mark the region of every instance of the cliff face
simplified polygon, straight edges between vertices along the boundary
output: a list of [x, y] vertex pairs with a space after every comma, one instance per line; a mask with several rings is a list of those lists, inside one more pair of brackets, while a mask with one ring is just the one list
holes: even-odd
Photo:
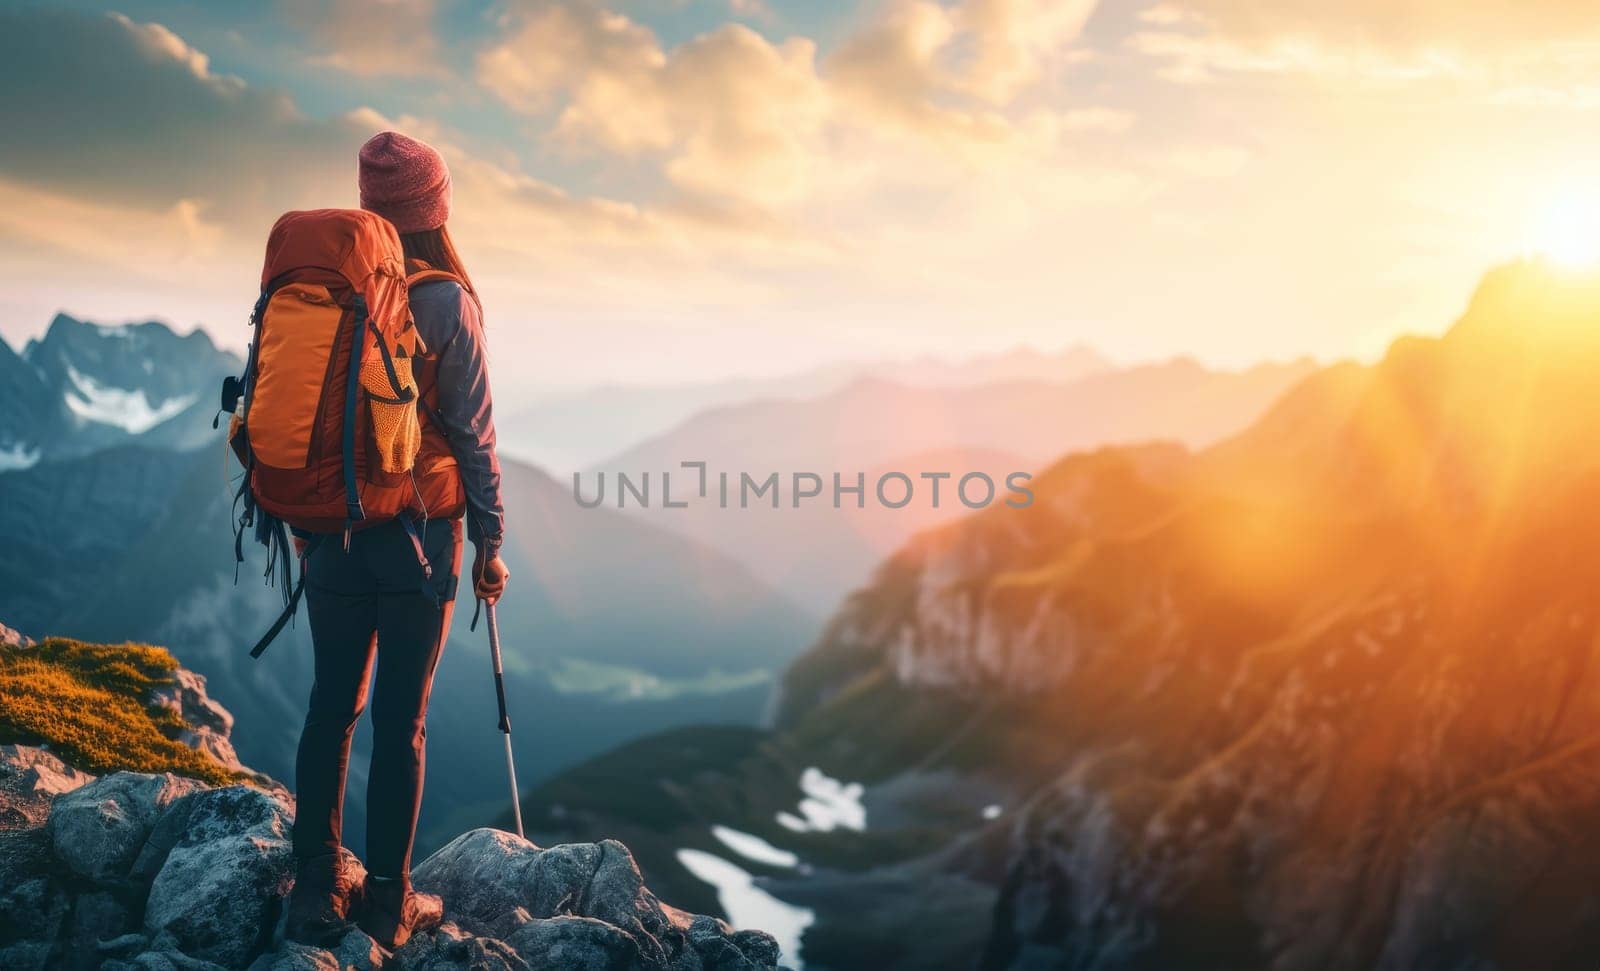
[[[49, 744], [0, 744], [0, 968], [208, 969], [441, 968], [466, 966], [514, 971], [553, 967], [746, 971], [777, 967], [777, 945], [761, 931], [736, 932], [716, 918], [688, 914], [661, 902], [647, 889], [629, 850], [615, 841], [540, 848], [525, 840], [487, 828], [464, 833], [414, 869], [416, 885], [445, 898], [447, 923], [390, 954], [353, 927], [332, 950], [283, 941], [280, 925], [295, 873], [290, 840], [295, 805], [282, 786], [239, 765], [228, 740], [233, 718], [205, 693], [205, 680], [177, 666], [160, 648], [47, 640], [37, 646], [5, 627], [0, 630], [0, 738]], [[169, 766], [178, 771], [118, 771], [118, 757], [143, 766]]]
[[[1000, 897], [985, 959], [991, 967], [1326, 967], [1561, 966], [1590, 959], [1600, 939], [1600, 629], [1592, 596], [1600, 577], [1600, 390], [1600, 282], [1534, 265], [1491, 273], [1462, 319], [1443, 339], [1402, 339], [1377, 366], [1333, 368], [1307, 381], [1246, 433], [1196, 456], [1165, 448], [1116, 449], [1069, 458], [1035, 481], [1038, 503], [1025, 515], [998, 509], [918, 540], [884, 567], [874, 585], [853, 599], [786, 681], [780, 718], [789, 738], [816, 738], [870, 696], [940, 698], [945, 718], [882, 704], [867, 748], [907, 735], [937, 738], [935, 761], [1008, 787], [1022, 803], [989, 831], [1003, 842]], [[981, 758], [962, 751], [976, 724]]]

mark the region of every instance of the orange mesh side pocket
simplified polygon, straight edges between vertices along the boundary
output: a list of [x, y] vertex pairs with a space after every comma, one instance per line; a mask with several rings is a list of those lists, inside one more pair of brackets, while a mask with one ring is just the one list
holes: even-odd
[[396, 397], [381, 359], [368, 359], [361, 365], [360, 382], [368, 398], [370, 430], [379, 468], [385, 473], [402, 474], [412, 470], [421, 442], [421, 431], [416, 402], [417, 388], [412, 374], [411, 357], [395, 357], [392, 362], [402, 388], [411, 390], [411, 400], [403, 401]]

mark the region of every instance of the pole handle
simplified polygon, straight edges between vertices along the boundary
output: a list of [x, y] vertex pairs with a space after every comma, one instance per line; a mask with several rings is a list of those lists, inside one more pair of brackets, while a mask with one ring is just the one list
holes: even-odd
[[495, 604], [486, 604], [486, 614], [495, 682], [498, 711], [498, 730], [508, 735], [511, 731], [507, 705], [504, 681], [502, 655], [500, 644]]

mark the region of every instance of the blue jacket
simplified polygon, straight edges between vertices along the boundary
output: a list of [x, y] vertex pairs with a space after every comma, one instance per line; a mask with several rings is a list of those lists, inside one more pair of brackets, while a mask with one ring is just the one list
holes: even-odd
[[417, 284], [410, 292], [410, 304], [420, 338], [438, 361], [437, 381], [438, 415], [446, 439], [458, 465], [467, 506], [466, 515], [468, 537], [478, 546], [480, 556], [495, 556], [503, 541], [503, 511], [500, 468], [495, 452], [496, 436], [493, 420], [485, 335], [478, 303], [454, 281], [440, 280]]

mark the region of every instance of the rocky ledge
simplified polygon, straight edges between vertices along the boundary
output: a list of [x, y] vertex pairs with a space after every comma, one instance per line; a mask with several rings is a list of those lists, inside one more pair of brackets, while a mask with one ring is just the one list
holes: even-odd
[[214, 787], [173, 775], [117, 772], [98, 778], [67, 767], [48, 752], [27, 746], [0, 746], [0, 789], [12, 803], [47, 813], [18, 811], [0, 836], [0, 967], [11, 969], [58, 967], [181, 971], [222, 968], [280, 971], [341, 968], [644, 969], [775, 969], [779, 955], [775, 940], [760, 931], [733, 931], [717, 918], [687, 914], [661, 902], [646, 888], [628, 848], [614, 841], [542, 848], [510, 834], [483, 828], [465, 833], [414, 869], [415, 884], [445, 901], [446, 923], [390, 954], [354, 927], [330, 951], [283, 940], [280, 926], [294, 871], [289, 840], [294, 808], [283, 789], [241, 785]]
[[[40, 644], [0, 624], [0, 695], [0, 739], [18, 744], [0, 744], [0, 970], [47, 968], [166, 971], [415, 968], [736, 971], [776, 968], [779, 955], [774, 938], [757, 931], [735, 932], [717, 918], [688, 914], [660, 902], [646, 887], [629, 849], [614, 841], [543, 848], [502, 832], [480, 829], [462, 835], [413, 870], [414, 883], [445, 901], [446, 923], [391, 953], [353, 927], [331, 950], [284, 941], [282, 923], [295, 872], [290, 843], [294, 800], [279, 783], [239, 763], [230, 741], [233, 717], [206, 693], [205, 679], [178, 666], [166, 651], [142, 645], [92, 645], [50, 638]], [[161, 769], [174, 769], [232, 785], [213, 785]], [[132, 765], [148, 772], [115, 771]]]

